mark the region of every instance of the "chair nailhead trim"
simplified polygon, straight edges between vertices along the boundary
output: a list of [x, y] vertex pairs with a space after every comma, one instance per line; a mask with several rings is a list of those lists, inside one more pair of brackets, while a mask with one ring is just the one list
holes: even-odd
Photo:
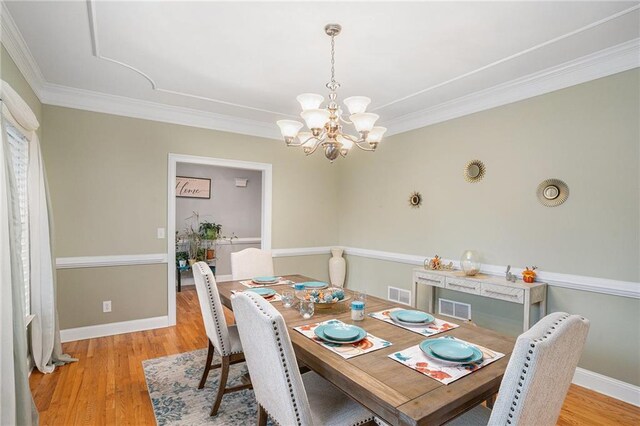
[[[205, 279], [205, 283], [207, 290], [210, 302], [210, 308], [214, 319], [214, 323], [216, 327], [216, 331], [218, 338], [218, 343], [220, 346], [221, 356], [225, 356], [229, 355], [227, 352], [224, 341], [222, 337], [222, 332], [219, 315], [215, 307], [217, 303], [214, 297], [212, 286], [209, 275], [202, 267], [201, 265], [197, 265], [199, 271]], [[217, 293], [217, 287], [216, 290]]]
[[[512, 404], [510, 408], [510, 412], [515, 412], [515, 406], [517, 406], [517, 401], [521, 392], [527, 371], [531, 357], [527, 355], [526, 360], [529, 361], [524, 363], [524, 367], [522, 371], [522, 375], [520, 377], [521, 382], [518, 382], [518, 388], [516, 388], [516, 394], [513, 395]], [[565, 315], [557, 321], [544, 334], [541, 338], [533, 340], [528, 351], [529, 355], [533, 355], [536, 344], [541, 342], [551, 335], [556, 328], [563, 321], [570, 317], [569, 315]], [[513, 414], [509, 412], [508, 417], [513, 419]], [[511, 420], [507, 420], [507, 424], [511, 424]]]
[[296, 418], [296, 424], [300, 426], [302, 425], [300, 414], [290, 378], [289, 370], [286, 364], [286, 360], [282, 346], [282, 343], [278, 332], [277, 323], [274, 317], [266, 312], [256, 301], [249, 296], [244, 296], [250, 299], [255, 305], [267, 318], [271, 320], [272, 327], [274, 331], [280, 354], [281, 367], [283, 367], [289, 390], [289, 394]]

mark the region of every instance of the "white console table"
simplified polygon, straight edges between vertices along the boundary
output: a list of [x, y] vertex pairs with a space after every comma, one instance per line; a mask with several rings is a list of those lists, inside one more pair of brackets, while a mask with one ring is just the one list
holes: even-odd
[[417, 307], [417, 292], [419, 284], [427, 287], [428, 292], [428, 308], [430, 312], [435, 312], [436, 287], [477, 295], [483, 297], [502, 300], [523, 305], [523, 331], [530, 329], [530, 306], [536, 304], [540, 305], [540, 317], [546, 316], [546, 304], [547, 284], [539, 282], [529, 284], [519, 280], [514, 283], [509, 281], [504, 278], [480, 274], [471, 277], [465, 276], [462, 271], [439, 271], [416, 268], [413, 273], [413, 283], [414, 307]]

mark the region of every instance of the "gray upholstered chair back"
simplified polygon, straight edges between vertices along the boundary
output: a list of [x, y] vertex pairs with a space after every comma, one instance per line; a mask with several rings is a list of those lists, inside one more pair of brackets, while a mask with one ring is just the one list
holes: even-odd
[[543, 318], [529, 330], [519, 336], [500, 387], [499, 394], [490, 417], [489, 425], [534, 425], [538, 426], [555, 425], [581, 355], [589, 329], [589, 321], [581, 316], [564, 313], [553, 313]]
[[255, 248], [249, 248], [230, 254], [231, 261], [232, 279], [239, 280], [253, 278], [259, 276], [274, 276], [274, 271], [273, 260], [271, 251], [263, 250]]
[[221, 301], [218, 291], [215, 279], [211, 270], [205, 262], [198, 262], [192, 265], [193, 274], [205, 328], [206, 333], [210, 341], [221, 356], [228, 356], [231, 352], [231, 347], [228, 330]]
[[278, 425], [313, 425], [307, 397], [288, 332], [281, 314], [268, 302], [258, 295], [251, 293], [238, 293], [232, 297], [233, 309], [250, 376], [257, 401]]

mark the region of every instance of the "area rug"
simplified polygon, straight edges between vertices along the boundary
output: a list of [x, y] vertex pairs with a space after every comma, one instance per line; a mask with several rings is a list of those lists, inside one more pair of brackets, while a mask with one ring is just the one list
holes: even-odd
[[[198, 389], [206, 359], [206, 349], [143, 361], [143, 369], [157, 424], [161, 426], [170, 425], [236, 425], [255, 424], [257, 412], [253, 389], [245, 390], [224, 395], [218, 414], [213, 417], [209, 416], [216, 394], [219, 381], [219, 369], [211, 370], [204, 388]], [[242, 363], [231, 366], [227, 386], [240, 384], [240, 377], [247, 372], [246, 365]], [[214, 363], [219, 361], [214, 358]]]

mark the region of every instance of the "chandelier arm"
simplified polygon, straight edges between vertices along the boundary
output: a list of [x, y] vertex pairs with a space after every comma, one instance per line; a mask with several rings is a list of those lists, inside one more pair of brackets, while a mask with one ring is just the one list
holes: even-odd
[[361, 142], [355, 142], [355, 146], [364, 151], [368, 151], [370, 152], [375, 151], [375, 148], [368, 147], [362, 146], [360, 145], [367, 142], [363, 141], [359, 141]]
[[364, 142], [364, 140], [362, 139], [358, 139], [353, 136], [349, 134], [343, 133], [341, 133], [341, 136], [357, 144], [360, 143]]
[[324, 136], [322, 137], [314, 137], [316, 140], [316, 142], [312, 149], [308, 150], [310, 151], [304, 153], [308, 156], [313, 154], [318, 148], [326, 138]]

